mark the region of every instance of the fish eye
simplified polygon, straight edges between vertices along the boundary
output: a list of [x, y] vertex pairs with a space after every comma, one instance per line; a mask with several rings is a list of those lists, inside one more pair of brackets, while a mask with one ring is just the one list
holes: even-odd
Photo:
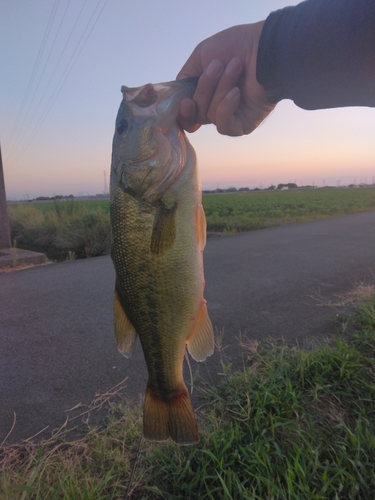
[[116, 128], [117, 133], [120, 135], [121, 135], [126, 131], [128, 127], [128, 123], [127, 120], [123, 119], [118, 124]]

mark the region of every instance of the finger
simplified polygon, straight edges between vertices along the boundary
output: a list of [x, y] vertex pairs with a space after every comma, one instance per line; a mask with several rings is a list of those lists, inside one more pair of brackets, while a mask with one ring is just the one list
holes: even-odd
[[196, 123], [195, 117], [196, 113], [196, 107], [194, 101], [188, 98], [185, 98], [181, 100], [179, 112], [177, 119], [181, 127], [188, 132], [194, 132], [200, 128], [200, 124]]
[[217, 107], [216, 114], [216, 123], [217, 129], [220, 134], [231, 136], [240, 136], [244, 134], [242, 122], [236, 112], [240, 103], [240, 91], [238, 87], [233, 87], [227, 94]]
[[217, 59], [213, 59], [200, 77], [193, 98], [196, 105], [196, 119], [197, 123], [204, 124], [211, 123], [207, 116], [207, 112], [210, 106], [211, 100], [216, 88], [216, 86], [224, 70], [222, 62]]
[[210, 121], [216, 123], [216, 110], [218, 106], [232, 88], [237, 84], [242, 72], [243, 67], [240, 59], [236, 57], [229, 62], [220, 78], [211, 101], [207, 114]]

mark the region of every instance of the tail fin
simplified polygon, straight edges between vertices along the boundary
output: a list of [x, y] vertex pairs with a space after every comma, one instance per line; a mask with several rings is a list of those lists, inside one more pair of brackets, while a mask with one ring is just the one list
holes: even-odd
[[180, 393], [176, 396], [169, 400], [158, 398], [152, 391], [148, 385], [146, 389], [143, 419], [143, 431], [145, 438], [154, 441], [166, 441], [169, 437], [178, 444], [192, 444], [199, 441], [198, 427], [189, 394], [184, 384]]

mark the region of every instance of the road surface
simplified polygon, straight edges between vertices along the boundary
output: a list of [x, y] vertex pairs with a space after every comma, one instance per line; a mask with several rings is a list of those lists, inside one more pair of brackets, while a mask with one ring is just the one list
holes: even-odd
[[[138, 403], [145, 390], [147, 374], [139, 342], [131, 359], [124, 359], [116, 349], [113, 333], [112, 305], [114, 282], [114, 272], [109, 255], [96, 258], [41, 266], [0, 274], [0, 444], [12, 426], [14, 411], [17, 417], [15, 428], [6, 443], [12, 443], [31, 436], [47, 426], [44, 437], [63, 424], [68, 410], [79, 403], [89, 404], [97, 392], [104, 393], [127, 377], [122, 395], [130, 402]], [[226, 347], [224, 354], [235, 366], [241, 366], [242, 354], [238, 339], [260, 340], [268, 336], [283, 337], [289, 341], [296, 341], [302, 346], [312, 346], [334, 332], [334, 309], [322, 306], [316, 299], [319, 294], [327, 301], [354, 288], [359, 282], [374, 283], [375, 259], [375, 211], [221, 237], [209, 238], [205, 251], [206, 296], [210, 316], [216, 332]], [[194, 372], [199, 365], [202, 377], [215, 382], [221, 375], [220, 353], [216, 353], [203, 364], [190, 361]]]

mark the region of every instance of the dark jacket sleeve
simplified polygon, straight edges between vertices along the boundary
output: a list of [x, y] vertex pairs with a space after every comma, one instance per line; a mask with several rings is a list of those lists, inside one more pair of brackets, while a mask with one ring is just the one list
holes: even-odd
[[366, 106], [375, 107], [375, 0], [307, 0], [294, 7], [288, 7], [272, 13], [266, 19], [260, 39], [257, 63], [257, 79], [265, 88], [269, 102], [275, 103], [282, 99], [291, 99], [300, 107], [306, 109], [318, 109], [349, 106]]

